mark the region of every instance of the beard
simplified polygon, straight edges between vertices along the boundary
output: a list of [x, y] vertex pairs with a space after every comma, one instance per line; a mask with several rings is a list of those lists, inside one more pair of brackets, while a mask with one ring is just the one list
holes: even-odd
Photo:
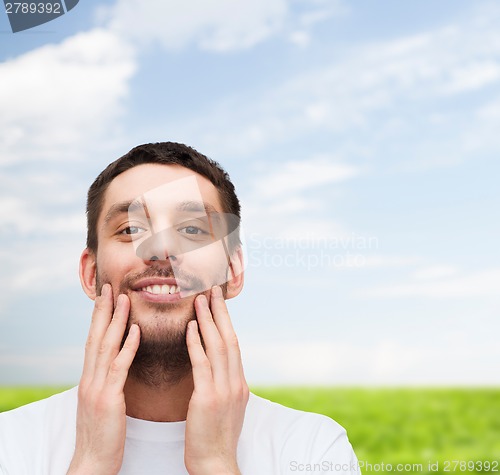
[[[133, 291], [134, 283], [142, 279], [158, 277], [165, 278], [180, 278], [185, 282], [189, 282], [192, 293], [192, 305], [187, 309], [183, 299], [179, 302], [165, 303], [143, 302], [142, 304], [152, 312], [148, 318], [148, 323], [140, 323], [138, 308], [133, 308], [131, 301], [130, 313], [120, 348], [122, 348], [133, 323], [139, 325], [141, 331], [140, 344], [129, 370], [129, 377], [148, 386], [158, 388], [177, 384], [191, 373], [192, 369], [186, 341], [187, 327], [188, 323], [197, 318], [193, 300], [206, 289], [211, 289], [199, 277], [175, 270], [175, 276], [171, 266], [159, 265], [153, 265], [143, 272], [127, 276], [121, 281], [118, 293], [114, 292], [114, 303], [120, 293], [128, 295]], [[104, 284], [111, 282], [105, 273], [101, 273], [96, 268], [96, 289], [99, 295]], [[185, 312], [181, 316], [177, 315], [175, 320], [166, 320], [171, 312], [179, 313], [181, 311]], [[224, 297], [227, 292], [227, 282], [221, 285]], [[202, 336], [200, 335], [203, 347], [205, 347]]]

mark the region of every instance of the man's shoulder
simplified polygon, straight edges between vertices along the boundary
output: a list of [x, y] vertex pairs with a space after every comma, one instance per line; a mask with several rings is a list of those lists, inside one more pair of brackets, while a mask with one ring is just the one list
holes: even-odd
[[71, 417], [76, 416], [77, 398], [77, 387], [75, 387], [44, 399], [21, 406], [12, 410], [0, 413], [0, 445], [17, 438], [19, 440], [35, 438], [42, 432], [46, 434], [52, 431], [55, 427], [65, 425]]
[[253, 467], [255, 454], [261, 454], [261, 459], [267, 460], [267, 464], [260, 473], [279, 473], [286, 474], [298, 471], [308, 470], [313, 467], [321, 466], [323, 470], [335, 466], [338, 474], [359, 474], [356, 457], [350, 443], [345, 429], [333, 419], [324, 415], [290, 408], [255, 395], [251, 393], [245, 416], [241, 440], [246, 450], [241, 450], [241, 460]]
[[35, 473], [56, 473], [51, 471], [59, 463], [68, 465], [74, 444], [77, 401], [77, 388], [73, 388], [45, 399], [34, 402], [0, 414], [0, 473], [4, 470], [8, 473], [30, 474]]
[[42, 416], [49, 411], [71, 408], [77, 401], [77, 386], [70, 389], [53, 395], [47, 398], [36, 401], [16, 408], [11, 410], [0, 413], [0, 420], [5, 421], [21, 421], [26, 419], [29, 420], [37, 416]]
[[308, 437], [314, 434], [320, 437], [326, 436], [331, 440], [346, 435], [345, 429], [334, 420], [327, 416], [321, 414], [294, 409], [266, 399], [251, 393], [245, 417], [245, 422], [251, 429], [262, 433], [269, 432], [274, 433], [280, 437], [306, 436]]

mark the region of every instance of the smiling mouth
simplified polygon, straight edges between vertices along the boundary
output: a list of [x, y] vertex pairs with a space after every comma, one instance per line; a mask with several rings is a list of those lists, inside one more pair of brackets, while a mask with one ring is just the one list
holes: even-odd
[[154, 295], [171, 295], [180, 293], [180, 287], [176, 285], [169, 285], [167, 284], [159, 285], [150, 285], [137, 289]]

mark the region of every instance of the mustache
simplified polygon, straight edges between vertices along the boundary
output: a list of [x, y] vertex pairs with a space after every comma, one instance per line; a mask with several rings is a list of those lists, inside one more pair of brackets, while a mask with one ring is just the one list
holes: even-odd
[[137, 281], [147, 278], [173, 278], [190, 284], [191, 289], [203, 288], [203, 282], [196, 276], [184, 272], [179, 269], [174, 270], [171, 265], [166, 266], [164, 265], [153, 265], [142, 272], [127, 276], [122, 281], [120, 285], [120, 293], [124, 293], [128, 289], [133, 288]]

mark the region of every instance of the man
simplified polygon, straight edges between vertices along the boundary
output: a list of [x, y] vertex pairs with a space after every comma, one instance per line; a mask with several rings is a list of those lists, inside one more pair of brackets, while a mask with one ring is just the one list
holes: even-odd
[[343, 428], [325, 416], [292, 410], [250, 394], [245, 379], [237, 340], [224, 300], [237, 296], [243, 288], [243, 262], [239, 234], [240, 204], [228, 176], [218, 164], [185, 145], [171, 143], [141, 145], [108, 166], [89, 188], [87, 207], [87, 246], [80, 259], [80, 278], [84, 292], [95, 302], [85, 353], [84, 366], [79, 387], [0, 415], [0, 471], [3, 475], [68, 474], [214, 475], [233, 474], [262, 475], [285, 474], [307, 470], [358, 474], [357, 461]]

